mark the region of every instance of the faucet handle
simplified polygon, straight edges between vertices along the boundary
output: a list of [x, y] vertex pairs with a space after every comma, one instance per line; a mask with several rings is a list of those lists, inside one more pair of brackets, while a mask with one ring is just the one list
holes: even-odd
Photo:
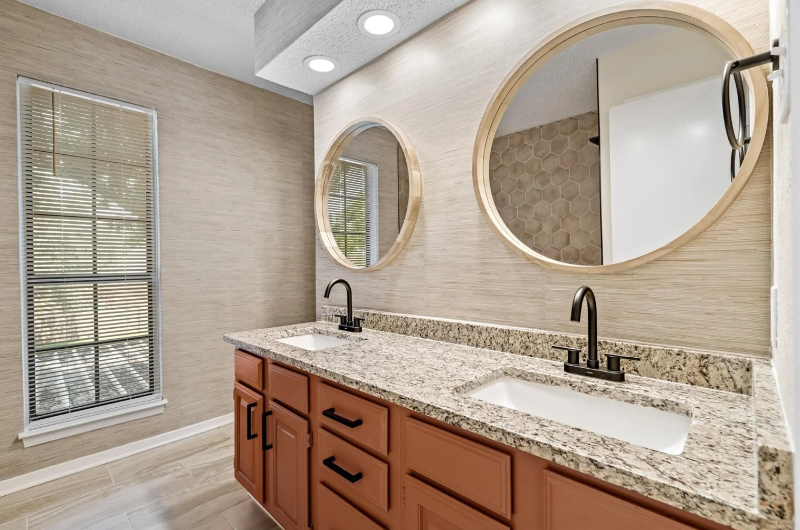
[[340, 320], [339, 330], [351, 332], [362, 332], [362, 327], [361, 325], [364, 320], [363, 318], [354, 317], [352, 321], [348, 320], [347, 315], [336, 315]]
[[642, 358], [618, 354], [606, 353], [607, 366], [607, 370], [610, 371], [620, 372], [621, 370], [620, 359], [634, 360], [638, 362]]
[[580, 364], [580, 357], [581, 349], [579, 348], [564, 346], [557, 345], [553, 345], [552, 348], [557, 349], [564, 350], [568, 352], [568, 357], [567, 364]]

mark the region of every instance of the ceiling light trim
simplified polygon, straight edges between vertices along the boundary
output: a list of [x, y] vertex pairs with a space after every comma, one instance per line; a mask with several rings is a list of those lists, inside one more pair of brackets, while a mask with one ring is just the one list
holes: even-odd
[[[389, 11], [383, 10], [370, 10], [361, 15], [358, 20], [358, 26], [360, 31], [365, 35], [371, 38], [378, 39], [383, 39], [388, 38], [396, 34], [400, 31], [402, 25], [399, 17], [395, 14]], [[389, 18], [393, 22], [393, 26], [390, 31], [383, 33], [376, 33], [370, 32], [367, 28], [367, 24], [369, 19], [376, 16], [381, 16]]]
[[[321, 55], [312, 55], [304, 59], [303, 63], [305, 67], [314, 72], [324, 74], [336, 72], [339, 68], [339, 63], [334, 59], [330, 57]], [[330, 69], [318, 69], [312, 66], [312, 62], [316, 61], [326, 62], [330, 63], [331, 67]]]

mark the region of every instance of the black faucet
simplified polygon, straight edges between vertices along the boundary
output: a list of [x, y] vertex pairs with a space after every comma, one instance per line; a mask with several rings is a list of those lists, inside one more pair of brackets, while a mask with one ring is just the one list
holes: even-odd
[[571, 322], [580, 322], [583, 302], [586, 297], [589, 316], [588, 331], [588, 355], [587, 366], [590, 368], [598, 368], [599, 366], [597, 351], [598, 340], [597, 335], [597, 309], [595, 296], [591, 288], [587, 286], [583, 286], [578, 289], [574, 296], [571, 313]]
[[580, 364], [580, 348], [560, 346], [553, 346], [554, 348], [568, 351], [568, 361], [563, 365], [566, 372], [614, 381], [625, 381], [625, 373], [621, 370], [620, 359], [639, 360], [641, 358], [617, 354], [607, 353], [606, 357], [607, 367], [601, 368], [598, 357], [597, 314], [596, 300], [592, 289], [587, 286], [582, 286], [576, 292], [573, 300], [571, 314], [571, 321], [580, 323], [583, 302], [586, 298], [589, 315], [588, 332], [588, 358], [586, 364]]
[[362, 332], [362, 328], [361, 324], [364, 320], [353, 316], [353, 312], [352, 291], [351, 287], [347, 281], [343, 279], [337, 279], [330, 282], [326, 288], [324, 297], [329, 299], [331, 290], [336, 284], [343, 284], [347, 293], [347, 315], [337, 315], [340, 319], [339, 329], [344, 331], [353, 332]]

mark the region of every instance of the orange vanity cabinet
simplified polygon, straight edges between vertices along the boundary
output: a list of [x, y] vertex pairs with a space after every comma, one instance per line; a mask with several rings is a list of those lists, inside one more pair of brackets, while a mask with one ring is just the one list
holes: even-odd
[[236, 440], [235, 477], [286, 530], [612, 530], [724, 530], [722, 526], [534, 456], [294, 368], [237, 350], [235, 397]]
[[310, 525], [309, 450], [311, 443], [311, 430], [308, 418], [308, 376], [246, 352], [235, 350], [235, 377], [234, 390], [235, 446], [234, 469], [236, 478], [255, 500], [259, 502], [285, 530], [306, 530]]

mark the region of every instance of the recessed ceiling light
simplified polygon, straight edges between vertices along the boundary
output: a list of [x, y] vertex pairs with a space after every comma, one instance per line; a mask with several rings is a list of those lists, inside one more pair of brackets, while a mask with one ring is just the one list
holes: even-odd
[[334, 60], [328, 57], [322, 56], [309, 56], [304, 61], [304, 65], [308, 68], [316, 72], [325, 73], [330, 72], [338, 68], [338, 63]]
[[359, 29], [366, 35], [373, 37], [387, 37], [393, 35], [399, 31], [400, 25], [400, 19], [394, 14], [388, 11], [374, 10], [362, 14], [358, 21]]

